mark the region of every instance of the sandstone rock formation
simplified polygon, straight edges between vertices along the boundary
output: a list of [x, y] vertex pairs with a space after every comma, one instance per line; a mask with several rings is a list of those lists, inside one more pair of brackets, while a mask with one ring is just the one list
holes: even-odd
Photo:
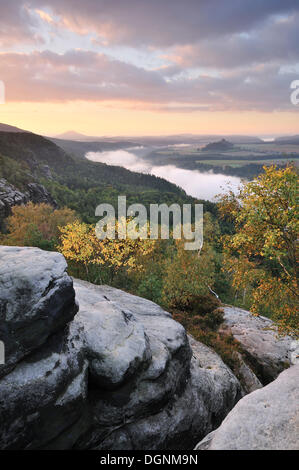
[[6, 345], [6, 364], [0, 367], [0, 449], [186, 449], [191, 448], [204, 436], [218, 426], [240, 397], [240, 384], [231, 371], [213, 351], [190, 338], [190, 343], [183, 327], [172, 319], [171, 315], [149, 301], [106, 286], [97, 286], [81, 281], [74, 282], [79, 311], [74, 317], [77, 310], [72, 282], [65, 272], [66, 264], [61, 255], [32, 248], [0, 247], [1, 273], [0, 295], [1, 339]]
[[191, 350], [184, 328], [172, 319], [171, 315], [152, 302], [106, 286], [95, 286], [83, 281], [75, 280], [74, 285], [80, 308], [75, 320], [84, 328], [86, 340], [86, 353], [88, 357], [92, 388], [89, 393], [88, 404], [91, 420], [89, 428], [76, 444], [79, 448], [116, 449], [188, 449], [195, 435], [202, 435], [219, 424], [240, 396], [240, 384], [216, 353], [190, 338]]
[[271, 320], [262, 316], [255, 317], [249, 312], [236, 307], [229, 307], [227, 306], [223, 308], [224, 314], [224, 322], [221, 327], [221, 333], [231, 333], [233, 336], [241, 345], [247, 358], [252, 364], [261, 382], [265, 385], [273, 380], [286, 368], [293, 364], [299, 363], [299, 341], [294, 340], [288, 336], [279, 336]]
[[31, 352], [43, 345], [49, 336], [63, 328], [74, 316], [77, 310], [72, 280], [66, 273], [67, 264], [63, 256], [58, 253], [45, 252], [37, 248], [0, 246], [0, 338], [5, 344], [5, 365], [0, 365], [0, 378], [12, 369], [17, 363]]
[[[239, 375], [243, 377], [242, 384], [214, 351], [187, 335], [183, 327], [172, 319], [171, 315], [152, 302], [107, 286], [97, 286], [83, 281], [73, 280], [66, 274], [66, 263], [62, 255], [34, 248], [2, 247], [0, 249], [0, 338], [5, 344], [5, 364], [0, 366], [0, 449], [137, 449], [154, 450], [191, 449], [200, 439], [199, 449], [236, 448], [298, 448], [298, 365], [282, 373], [275, 382], [240, 399], [244, 393], [259, 388], [261, 384], [247, 365], [241, 361]], [[270, 380], [284, 366], [297, 360], [297, 343], [288, 338], [277, 338], [268, 319], [252, 317], [247, 311], [225, 307], [224, 332], [231, 331], [258, 366], [264, 379]]]
[[27, 191], [22, 192], [2, 178], [0, 181], [0, 228], [3, 223], [3, 219], [7, 217], [11, 214], [11, 210], [13, 206], [18, 205], [23, 205], [31, 201], [35, 203], [46, 203], [51, 205], [56, 208], [57, 204], [50, 194], [43, 185], [36, 183], [31, 183], [27, 185]]
[[196, 446], [196, 450], [299, 450], [299, 445], [299, 365], [292, 367], [281, 373], [275, 381], [261, 389], [243, 397], [225, 419], [219, 428], [207, 436]]
[[29, 200], [36, 204], [44, 203], [52, 205], [55, 209], [57, 206], [57, 204], [50, 194], [43, 185], [36, 183], [31, 183], [27, 184], [29, 196]]
[[[50, 338], [45, 344], [17, 364], [13, 371], [0, 378], [0, 449], [31, 449], [48, 448], [63, 449], [71, 447], [78, 435], [76, 425], [84, 415], [84, 410], [87, 391], [87, 364], [83, 354], [82, 345], [82, 332], [72, 323], [66, 328]], [[56, 441], [53, 447], [52, 441]]]
[[233, 371], [238, 378], [240, 382], [242, 389], [242, 395], [245, 395], [263, 387], [261, 382], [250, 367], [244, 360], [243, 355], [238, 352], [235, 353], [236, 359], [236, 364]]
[[19, 191], [13, 186], [9, 184], [3, 177], [0, 181], [0, 219], [4, 218], [11, 214], [11, 208], [15, 205], [19, 205], [26, 204], [29, 199], [27, 195]]

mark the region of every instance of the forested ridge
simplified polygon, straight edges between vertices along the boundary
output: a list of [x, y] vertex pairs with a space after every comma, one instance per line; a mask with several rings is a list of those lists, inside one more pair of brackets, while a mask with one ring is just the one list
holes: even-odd
[[[195, 201], [192, 197], [186, 195], [185, 191], [173, 184], [161, 178], [152, 175], [132, 172], [122, 167], [111, 166], [101, 163], [92, 162], [67, 153], [50, 140], [32, 133], [24, 133], [0, 132], [0, 178], [4, 178], [22, 191], [28, 183], [35, 182], [42, 183], [50, 192], [60, 207], [67, 206], [77, 212], [84, 221], [95, 222], [94, 212], [97, 205], [104, 202], [117, 205], [117, 195], [126, 195], [129, 204], [137, 202], [142, 203], [147, 207], [152, 203], [169, 203], [176, 202], [180, 204]], [[208, 201], [206, 205], [213, 206]]]

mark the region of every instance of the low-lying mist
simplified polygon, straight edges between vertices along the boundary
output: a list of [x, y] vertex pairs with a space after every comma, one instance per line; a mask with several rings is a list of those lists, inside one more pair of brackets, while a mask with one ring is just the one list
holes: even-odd
[[200, 199], [204, 199], [213, 201], [217, 194], [225, 192], [229, 186], [231, 190], [236, 190], [241, 183], [241, 179], [237, 177], [220, 174], [206, 173], [202, 173], [196, 170], [190, 170], [179, 168], [173, 165], [155, 166], [148, 161], [126, 150], [115, 150], [117, 151], [95, 152], [88, 152], [85, 157], [91, 161], [105, 163], [114, 166], [121, 166], [131, 171], [151, 174], [165, 179], [179, 186], [185, 190], [187, 194]]
[[140, 172], [150, 173], [152, 166], [147, 162], [141, 158], [134, 154], [128, 151], [124, 150], [115, 150], [117, 151], [93, 152], [89, 152], [86, 154], [86, 158], [92, 161], [97, 162], [105, 163], [109, 165], [116, 166], [120, 166], [125, 168], [131, 171]]

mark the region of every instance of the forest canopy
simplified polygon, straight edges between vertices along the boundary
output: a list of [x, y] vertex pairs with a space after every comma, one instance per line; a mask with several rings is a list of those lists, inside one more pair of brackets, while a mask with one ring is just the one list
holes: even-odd
[[[152, 300], [176, 315], [179, 320], [187, 325], [194, 313], [204, 310], [212, 312], [219, 299], [224, 303], [240, 306], [250, 310], [256, 315], [264, 315], [273, 319], [278, 325], [280, 330], [298, 336], [299, 315], [298, 310], [298, 233], [299, 229], [298, 210], [298, 173], [292, 165], [283, 169], [272, 166], [265, 167], [263, 173], [252, 181], [244, 184], [237, 193], [229, 191], [219, 198], [218, 208], [209, 212], [206, 205], [204, 212], [204, 243], [201, 250], [189, 251], [184, 249], [184, 240], [141, 240], [97, 239], [94, 224], [82, 220], [81, 213], [67, 207], [55, 210], [46, 204], [31, 204], [14, 207], [11, 215], [7, 220], [7, 233], [1, 236], [1, 244], [36, 246], [44, 249], [60, 251], [68, 260], [70, 275], [100, 284], [106, 283]], [[201, 327], [195, 328], [194, 334], [205, 331], [206, 337], [201, 339], [211, 341], [211, 336], [207, 337], [206, 325], [213, 325], [219, 322], [219, 313], [207, 320], [196, 320]]]

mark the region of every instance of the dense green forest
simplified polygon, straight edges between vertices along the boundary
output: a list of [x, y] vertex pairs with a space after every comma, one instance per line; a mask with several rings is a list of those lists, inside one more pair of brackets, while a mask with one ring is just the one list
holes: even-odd
[[[122, 194], [126, 195], [128, 204], [139, 202], [148, 207], [150, 203], [162, 203], [170, 204], [175, 201], [180, 204], [194, 202], [193, 198], [189, 196], [179, 187], [161, 178], [146, 174], [132, 172], [121, 167], [114, 167], [101, 163], [95, 163], [67, 153], [48, 139], [31, 133], [22, 133], [0, 132], [0, 176], [21, 190], [27, 189], [25, 185], [34, 181], [43, 184], [50, 192], [60, 207], [66, 206], [76, 211], [85, 222], [95, 222], [94, 212], [97, 205], [106, 202], [117, 206], [117, 197]], [[212, 208], [213, 204], [205, 201], [206, 205]]]

